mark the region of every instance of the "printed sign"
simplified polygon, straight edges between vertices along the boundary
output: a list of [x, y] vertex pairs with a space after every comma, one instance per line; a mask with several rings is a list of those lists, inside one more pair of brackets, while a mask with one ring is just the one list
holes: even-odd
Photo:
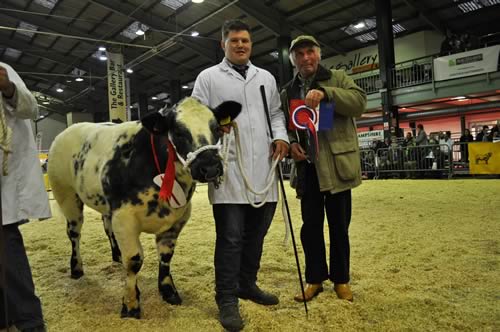
[[119, 123], [127, 121], [126, 87], [123, 63], [123, 55], [119, 53], [114, 53], [108, 52], [107, 55], [108, 59], [107, 63], [108, 85], [108, 98], [110, 118], [111, 122]]
[[435, 80], [438, 81], [468, 76], [497, 71], [500, 49], [500, 45], [493, 46], [455, 54], [434, 59], [434, 64]]

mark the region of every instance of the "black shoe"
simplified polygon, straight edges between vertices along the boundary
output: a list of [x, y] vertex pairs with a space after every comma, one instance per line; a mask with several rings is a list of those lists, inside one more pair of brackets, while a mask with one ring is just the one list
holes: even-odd
[[44, 325], [39, 325], [41, 326], [38, 326], [30, 328], [20, 328], [22, 329], [17, 328], [18, 331], [21, 332], [45, 332], [47, 331]]
[[237, 296], [242, 299], [250, 300], [256, 303], [263, 305], [278, 305], [279, 301], [278, 297], [270, 293], [265, 292], [260, 289], [256, 284], [252, 286], [239, 288]]
[[219, 305], [219, 320], [221, 324], [227, 331], [232, 332], [236, 332], [242, 330], [244, 325], [241, 316], [240, 316], [238, 303], [227, 303]]

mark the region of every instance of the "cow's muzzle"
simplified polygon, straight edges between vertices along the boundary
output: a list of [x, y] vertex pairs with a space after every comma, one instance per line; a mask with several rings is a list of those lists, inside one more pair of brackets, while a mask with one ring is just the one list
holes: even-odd
[[203, 182], [212, 182], [217, 184], [219, 182], [219, 178], [223, 175], [223, 165], [221, 159], [216, 150], [207, 150], [200, 153], [196, 159], [192, 163], [190, 167], [192, 176], [196, 181]]

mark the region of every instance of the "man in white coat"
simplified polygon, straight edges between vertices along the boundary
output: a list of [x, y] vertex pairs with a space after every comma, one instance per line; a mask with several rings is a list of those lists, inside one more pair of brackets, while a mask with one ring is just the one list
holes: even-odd
[[[254, 195], [246, 186], [243, 177], [247, 177], [249, 183], [257, 193], [266, 187], [266, 176], [270, 171], [274, 159], [286, 157], [288, 150], [288, 140], [283, 113], [280, 109], [280, 99], [275, 79], [268, 71], [254, 66], [249, 60], [252, 47], [249, 25], [236, 19], [223, 23], [221, 46], [226, 56], [222, 62], [201, 72], [196, 80], [192, 95], [212, 108], [224, 101], [233, 100], [242, 104], [242, 111], [235, 120], [239, 129], [243, 172], [239, 169], [234, 143], [230, 148], [223, 182], [218, 189], [209, 184], [209, 198], [212, 205], [216, 228], [215, 269], [216, 295], [220, 322], [227, 330], [237, 331], [243, 328], [243, 322], [239, 313], [238, 298], [247, 299], [263, 305], [276, 305], [279, 301], [276, 296], [263, 291], [256, 285], [264, 238], [268, 230], [275, 212], [278, 196], [277, 177], [270, 179], [273, 183], [268, 195]], [[272, 140], [260, 91], [262, 84], [265, 88], [274, 142]], [[265, 202], [264, 206], [257, 208], [250, 204]]]
[[[51, 216], [47, 194], [44, 186], [41, 168], [29, 119], [36, 118], [38, 111], [37, 102], [20, 77], [9, 65], [0, 62], [0, 161], [1, 201], [0, 264], [0, 330], [14, 324], [19, 331], [45, 331], [44, 323], [40, 301], [35, 292], [30, 266], [27, 257], [22, 236], [19, 230], [19, 225], [26, 222], [30, 219], [47, 218]], [[7, 309], [4, 304], [6, 299]]]

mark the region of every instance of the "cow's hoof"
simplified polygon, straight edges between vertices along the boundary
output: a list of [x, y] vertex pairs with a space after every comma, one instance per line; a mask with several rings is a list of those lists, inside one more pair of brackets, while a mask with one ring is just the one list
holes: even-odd
[[85, 273], [81, 270], [73, 270], [75, 271], [71, 271], [71, 278], [73, 279], [77, 279], [81, 278], [84, 274]]
[[128, 310], [126, 305], [122, 303], [121, 318], [129, 318], [127, 317], [139, 319], [141, 318], [141, 313], [140, 308], [136, 308], [129, 310]]
[[173, 293], [175, 294], [166, 295], [162, 295], [163, 300], [172, 305], [180, 305], [182, 304], [182, 300], [178, 293]]

